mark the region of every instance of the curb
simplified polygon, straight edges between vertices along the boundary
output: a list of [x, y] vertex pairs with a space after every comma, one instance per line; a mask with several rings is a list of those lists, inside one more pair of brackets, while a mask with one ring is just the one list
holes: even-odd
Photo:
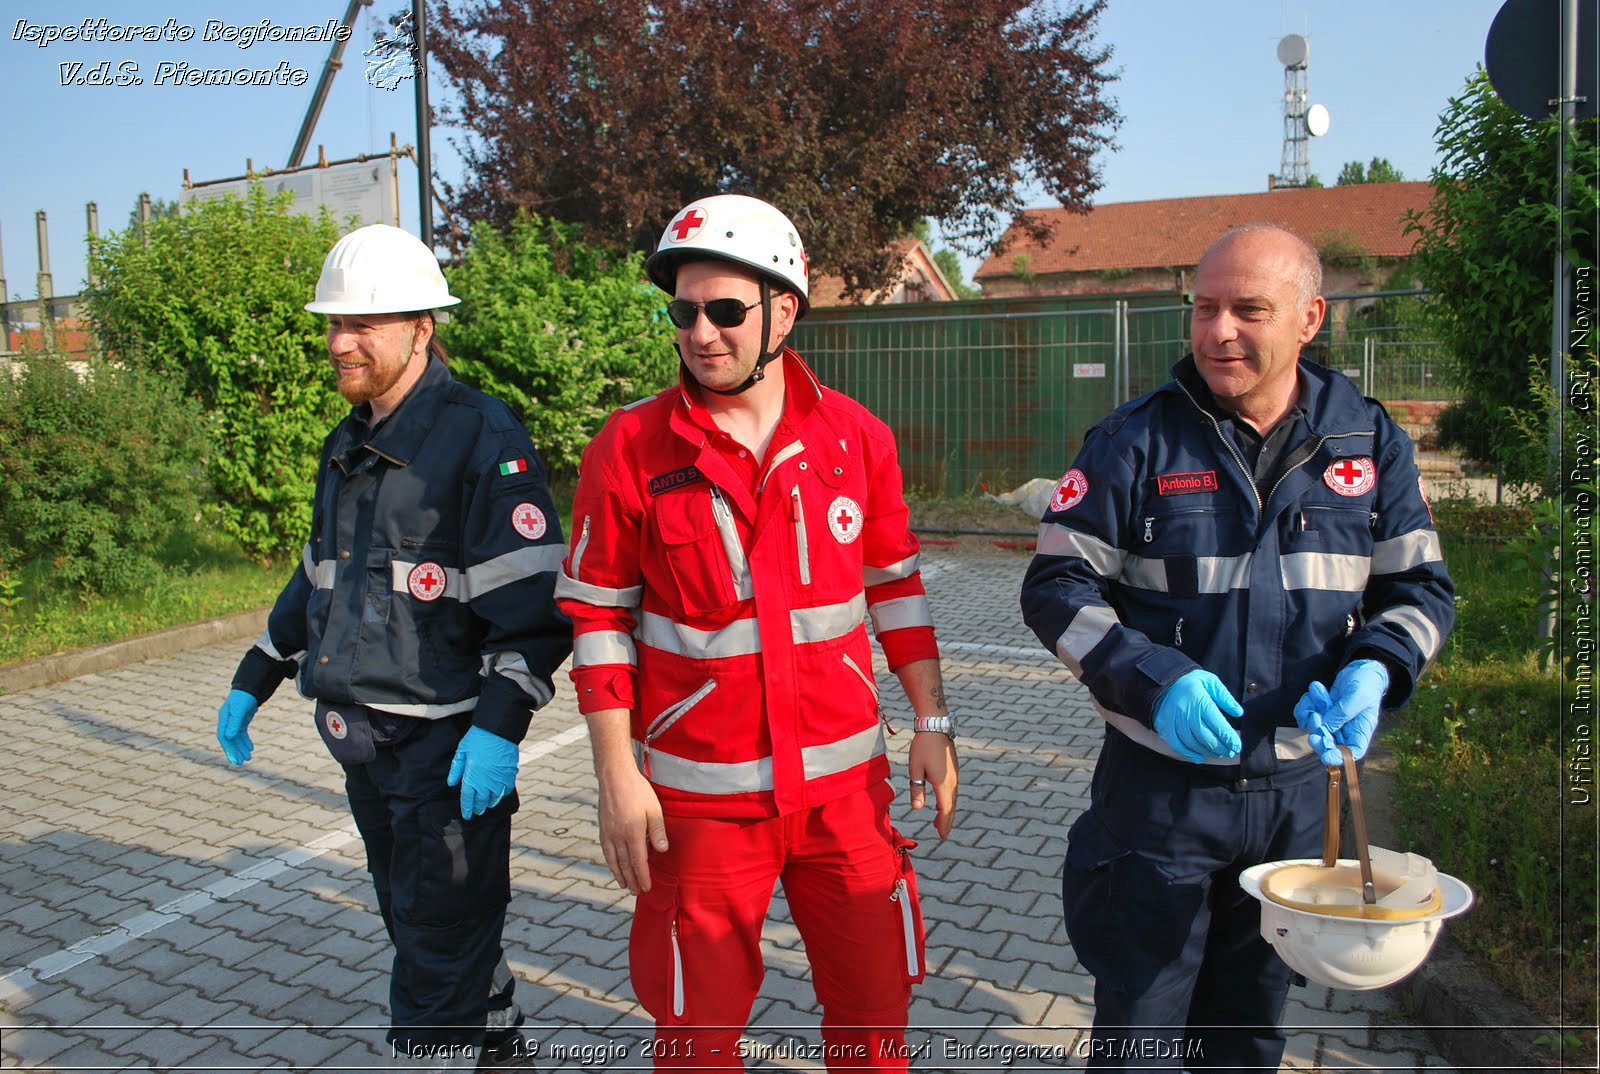
[[108, 671], [130, 663], [166, 657], [214, 643], [259, 635], [265, 628], [268, 609], [262, 608], [160, 631], [98, 646], [55, 654], [0, 669], [0, 694], [10, 694], [86, 674]]

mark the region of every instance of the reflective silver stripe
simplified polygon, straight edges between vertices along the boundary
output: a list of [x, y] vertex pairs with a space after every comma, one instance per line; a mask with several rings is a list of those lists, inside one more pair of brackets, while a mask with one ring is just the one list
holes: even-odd
[[1280, 571], [1283, 585], [1286, 590], [1310, 589], [1326, 591], [1359, 593], [1365, 590], [1370, 575], [1371, 559], [1366, 556], [1309, 552], [1286, 554], [1280, 558]]
[[[1182, 761], [1186, 764], [1193, 764], [1186, 758], [1180, 757], [1175, 750], [1151, 728], [1128, 716], [1109, 710], [1095, 701], [1094, 707], [1106, 721], [1116, 727], [1128, 737], [1151, 751]], [[1207, 758], [1204, 763], [1213, 766], [1234, 765], [1238, 763], [1238, 757], [1230, 758]]]
[[[395, 592], [409, 595], [409, 574], [419, 564], [394, 559], [391, 563], [391, 585]], [[459, 569], [440, 566], [440, 570], [445, 574], [445, 587], [441, 597], [456, 600], [462, 600], [463, 581]]]
[[903, 579], [915, 574], [919, 568], [919, 554], [914, 554], [904, 560], [881, 567], [875, 567], [868, 565], [863, 567], [863, 583], [865, 587]]
[[714, 516], [733, 581], [736, 598], [740, 600], [750, 599], [753, 595], [753, 582], [747, 558], [739, 537], [736, 524], [731, 511], [717, 486], [712, 486], [710, 491]]
[[498, 674], [516, 684], [523, 693], [532, 699], [535, 708], [541, 707], [549, 701], [553, 695], [552, 687], [533, 678], [523, 654], [510, 651], [501, 651], [483, 656], [483, 674], [486, 678], [491, 673]]
[[543, 573], [560, 571], [565, 549], [559, 545], [534, 545], [521, 548], [468, 568], [462, 574], [462, 592], [459, 599], [471, 601], [499, 587]]
[[558, 576], [555, 591], [556, 597], [570, 599], [599, 607], [638, 608], [642, 596], [643, 585], [619, 589], [612, 589], [578, 581], [564, 573]]
[[1120, 623], [1113, 609], [1106, 605], [1090, 604], [1080, 608], [1056, 643], [1055, 649], [1058, 656], [1074, 676], [1081, 677], [1082, 673], [1081, 660], [1105, 638], [1112, 628]]
[[867, 608], [864, 595], [858, 594], [850, 600], [839, 604], [792, 609], [790, 613], [791, 630], [794, 643], [801, 644], [826, 641], [845, 636], [862, 624], [866, 617]]
[[1093, 571], [1102, 578], [1115, 579], [1121, 574], [1126, 553], [1097, 538], [1055, 523], [1041, 523], [1037, 547], [1037, 554], [1079, 558], [1085, 560]]
[[760, 639], [755, 617], [737, 620], [717, 630], [708, 631], [692, 628], [655, 613], [640, 612], [636, 634], [638, 640], [649, 647], [692, 659], [712, 659], [760, 653]]
[[1279, 727], [1275, 729], [1274, 752], [1279, 761], [1297, 760], [1311, 755], [1313, 751], [1307, 732], [1298, 728]]
[[278, 661], [286, 659], [277, 649], [271, 640], [269, 631], [264, 630], [255, 643], [255, 647], [261, 650], [272, 659]]
[[[1253, 553], [1235, 557], [1196, 557], [1197, 587], [1200, 594], [1223, 594], [1235, 589], [1248, 589]], [[1123, 564], [1121, 582], [1132, 587], [1158, 592], [1168, 592], [1168, 586], [1165, 560], [1155, 557], [1144, 557], [1128, 554]]]
[[804, 451], [804, 444], [797, 439], [787, 444], [774, 456], [768, 462], [766, 469], [766, 474], [770, 475], [780, 464]]
[[[698, 762], [651, 747], [648, 753], [651, 782], [674, 789], [703, 794], [729, 794], [770, 791], [773, 785], [771, 756], [744, 762]], [[847, 771], [886, 752], [880, 724], [830, 744], [807, 747], [801, 750], [805, 779], [811, 780]], [[645, 745], [636, 740], [633, 744], [636, 759], [642, 766], [645, 755]]]
[[589, 542], [590, 536], [591, 516], [586, 515], [583, 519], [580, 536], [573, 550], [571, 565], [571, 575], [575, 579], [580, 575], [580, 563]]
[[866, 608], [872, 619], [874, 632], [880, 634], [887, 631], [911, 627], [930, 627], [934, 626], [930, 606], [924, 593], [878, 602]]
[[462, 712], [470, 711], [476, 707], [478, 699], [475, 697], [456, 702], [440, 704], [411, 704], [357, 700], [357, 703], [380, 711], [426, 719], [437, 719]]
[[1390, 574], [1399, 573], [1427, 563], [1442, 561], [1442, 551], [1438, 535], [1436, 531], [1421, 529], [1397, 537], [1375, 543], [1372, 556], [1372, 574]]
[[302, 564], [304, 573], [316, 589], [329, 589], [333, 588], [335, 578], [336, 560], [312, 561], [311, 545], [307, 542], [303, 547]]
[[1364, 626], [1368, 628], [1385, 624], [1392, 624], [1400, 627], [1408, 634], [1424, 655], [1425, 660], [1430, 661], [1434, 659], [1442, 643], [1442, 637], [1437, 627], [1422, 611], [1414, 606], [1405, 605], [1388, 609], [1368, 620]]
[[573, 668], [601, 665], [628, 664], [637, 665], [637, 657], [633, 638], [629, 634], [618, 631], [596, 631], [576, 634], [574, 639]]

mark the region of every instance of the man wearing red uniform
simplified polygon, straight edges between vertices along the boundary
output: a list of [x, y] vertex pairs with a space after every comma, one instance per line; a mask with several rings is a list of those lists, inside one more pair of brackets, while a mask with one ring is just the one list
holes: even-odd
[[890, 823], [891, 784], [866, 619], [917, 715], [909, 756], [911, 807], [920, 810], [931, 790], [941, 839], [953, 821], [957, 780], [953, 720], [946, 708], [934, 635], [891, 431], [858, 403], [825, 387], [783, 340], [807, 307], [806, 259], [799, 235], [785, 214], [756, 198], [720, 194], [687, 205], [670, 223], [646, 271], [665, 293], [682, 363], [679, 385], [615, 412], [584, 454], [574, 512], [574, 537], [558, 588], [559, 602], [575, 623], [573, 680], [590, 729], [598, 781], [601, 843], [614, 877], [637, 896], [630, 946], [631, 977], [640, 1002], [656, 1018], [656, 1065], [743, 1069], [737, 1043], [764, 974], [758, 939], [775, 883], [781, 880], [813, 970], [829, 1069], [904, 1070], [909, 985], [923, 976], [922, 929], [907, 841]]

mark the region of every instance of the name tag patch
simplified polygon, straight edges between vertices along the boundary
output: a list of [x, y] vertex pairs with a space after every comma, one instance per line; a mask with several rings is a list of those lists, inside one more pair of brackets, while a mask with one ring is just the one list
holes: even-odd
[[694, 465], [653, 476], [648, 480], [649, 495], [654, 496], [704, 480], [704, 476]]
[[1217, 491], [1219, 487], [1217, 475], [1213, 469], [1206, 471], [1164, 474], [1157, 477], [1157, 490], [1159, 495], [1164, 496]]

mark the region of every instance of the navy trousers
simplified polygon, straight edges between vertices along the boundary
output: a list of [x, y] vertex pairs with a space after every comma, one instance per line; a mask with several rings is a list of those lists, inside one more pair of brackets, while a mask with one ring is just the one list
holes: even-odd
[[[347, 796], [363, 840], [381, 914], [395, 950], [391, 984], [391, 1041], [400, 1051], [449, 1045], [481, 1046], [490, 1007], [509, 1008], [515, 980], [493, 981], [503, 958], [501, 939], [510, 893], [509, 857], [511, 817], [519, 806], [515, 791], [493, 809], [466, 822], [461, 819], [459, 790], [445, 784], [454, 753], [469, 724], [466, 716], [433, 720], [379, 716], [375, 722], [378, 743], [376, 759], [364, 765], [345, 765]], [[492, 997], [492, 984], [502, 986]]]
[[1093, 1069], [1277, 1069], [1286, 1043], [1279, 1022], [1293, 974], [1260, 935], [1259, 904], [1237, 885], [1241, 870], [1264, 861], [1321, 855], [1326, 786], [1323, 766], [1314, 761], [1275, 776], [1223, 781], [1212, 770], [1159, 756], [1109, 729], [1092, 782], [1091, 805], [1070, 828], [1063, 887], [1067, 934], [1081, 965], [1094, 976], [1096, 1013], [1087, 1065]]

